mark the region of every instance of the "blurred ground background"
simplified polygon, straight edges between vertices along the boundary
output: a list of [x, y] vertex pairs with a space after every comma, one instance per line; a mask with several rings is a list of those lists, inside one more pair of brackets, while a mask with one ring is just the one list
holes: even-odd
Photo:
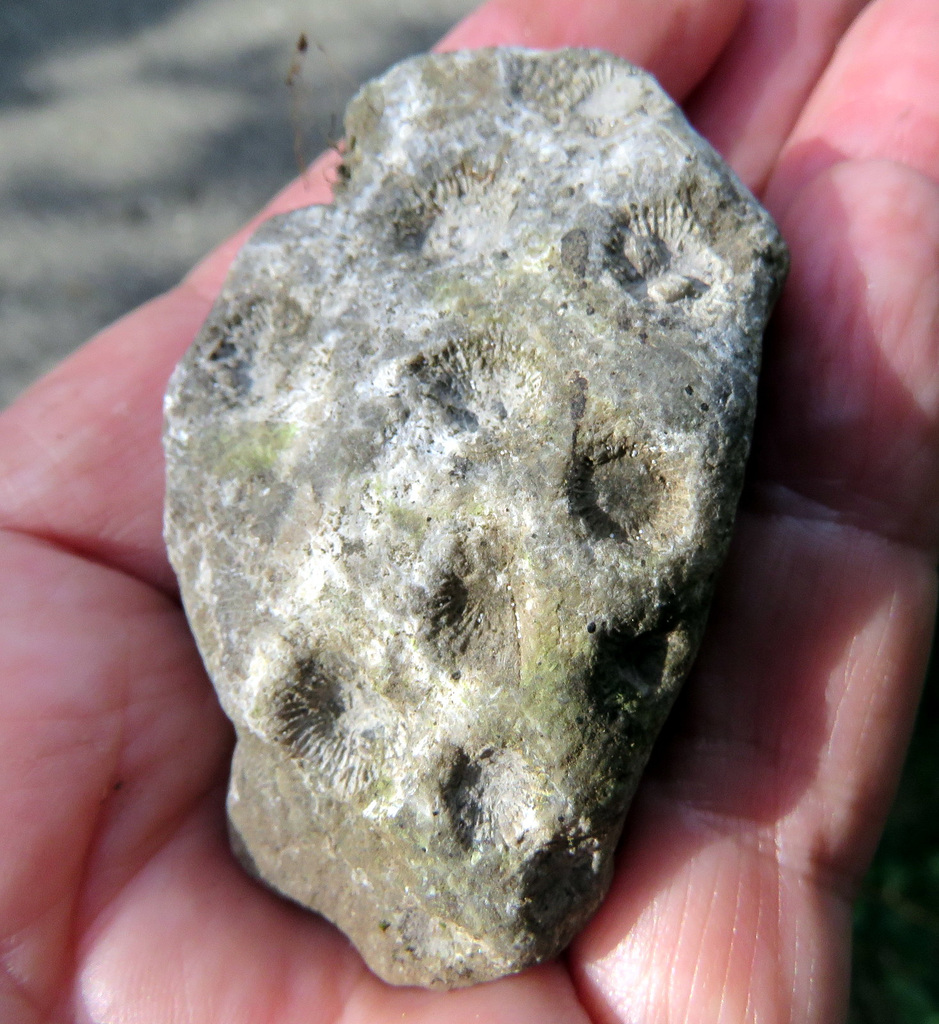
[[[135, 305], [173, 284], [199, 257], [232, 232], [297, 172], [294, 135], [299, 126], [308, 158], [335, 138], [344, 104], [357, 85], [405, 55], [426, 49], [475, 4], [471, 0], [42, 0], [0, 0], [0, 407], [89, 336]], [[897, 804], [856, 911], [851, 1024], [939, 1024], [939, 694], [933, 670]], [[284, 83], [301, 31], [312, 41], [293, 96]]]
[[[342, 110], [357, 85], [406, 55], [426, 49], [475, 4], [467, 0], [150, 0], [0, 0], [0, 408], [29, 382], [114, 318], [174, 283], [202, 255], [238, 227], [297, 172], [294, 121], [301, 126], [308, 159], [340, 133]], [[292, 94], [284, 82], [301, 30], [311, 38], [299, 84]]]

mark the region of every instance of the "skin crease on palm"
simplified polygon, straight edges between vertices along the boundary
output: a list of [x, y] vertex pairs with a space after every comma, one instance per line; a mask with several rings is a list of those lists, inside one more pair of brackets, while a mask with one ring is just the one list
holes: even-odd
[[[846, 1010], [851, 894], [875, 847], [896, 782], [923, 675], [934, 613], [939, 483], [939, 5], [929, 0], [493, 0], [455, 29], [442, 45], [600, 45], [650, 68], [770, 207], [792, 247], [793, 269], [768, 339], [754, 452], [733, 546], [700, 658], [658, 747], [629, 818], [611, 896], [562, 960], [488, 985], [446, 993], [388, 988], [371, 975], [335, 928], [265, 892], [238, 868], [226, 846], [223, 799], [232, 738], [190, 639], [161, 540], [160, 400], [169, 372], [200, 326], [243, 234], [210, 256], [180, 286], [119, 321], [32, 389], [0, 418], [0, 679], [0, 1021], [10, 1024], [62, 1021], [149, 1024], [374, 1024], [395, 1021], [669, 1024], [837, 1022]], [[328, 200], [328, 159], [278, 197], [265, 213]]]

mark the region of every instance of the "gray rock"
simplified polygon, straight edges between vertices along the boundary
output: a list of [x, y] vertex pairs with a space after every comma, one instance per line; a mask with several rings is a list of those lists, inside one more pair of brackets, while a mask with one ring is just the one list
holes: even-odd
[[771, 220], [647, 74], [602, 52], [491, 50], [407, 60], [361, 90], [347, 111], [347, 152], [334, 205], [297, 211], [264, 225], [243, 250], [205, 327], [172, 378], [166, 404], [167, 540], [195, 637], [237, 736], [228, 805], [233, 846], [246, 867], [279, 892], [324, 914], [347, 933], [376, 972], [392, 983], [450, 987], [495, 978], [557, 954], [597, 908], [610, 882], [615, 844], [652, 742], [694, 657], [733, 520], [751, 433], [761, 336], [788, 260]]

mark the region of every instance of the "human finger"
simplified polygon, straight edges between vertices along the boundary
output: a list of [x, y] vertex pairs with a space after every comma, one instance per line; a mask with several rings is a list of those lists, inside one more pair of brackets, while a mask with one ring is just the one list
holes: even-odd
[[828, 63], [840, 38], [868, 0], [750, 0], [731, 40], [701, 85], [690, 96], [685, 108], [694, 126], [719, 150], [751, 190], [760, 195], [779, 152], [798, 117], [807, 98]]
[[939, 490], [939, 166], [939, 8], [929, 0], [877, 0], [853, 24], [782, 151], [766, 194], [793, 251], [792, 272], [777, 313], [777, 332], [766, 345], [754, 463], [763, 501], [814, 503], [815, 513], [847, 518], [861, 526], [928, 549], [937, 543], [937, 525], [932, 513]]
[[566, 46], [602, 48], [650, 70], [671, 95], [681, 100], [702, 77], [737, 25], [746, 0], [620, 0], [611, 4], [608, 0], [583, 0], [577, 4], [566, 0], [492, 0], [473, 13], [442, 40], [439, 49], [479, 46], [482, 37], [488, 45], [518, 45], [553, 49]]
[[939, 496], [939, 188], [918, 172], [889, 161], [845, 161], [820, 174], [802, 189], [783, 214], [783, 227], [793, 250], [792, 272], [777, 313], [776, 330], [766, 347], [752, 473], [752, 499], [766, 506], [853, 524], [933, 553], [939, 540], [939, 527], [934, 512]]
[[3, 830], [0, 853], [0, 1008], [6, 985], [15, 980], [15, 997], [36, 1015], [0, 1015], [6, 1021], [59, 1019], [55, 1009], [69, 980], [75, 938], [170, 834], [176, 821], [217, 779], [230, 751], [230, 732], [204, 674], [179, 606], [140, 582], [33, 537], [0, 532], [0, 554], [4, 583], [0, 596], [0, 812]]
[[939, 42], [939, 8], [933, 0], [876, 0], [855, 21], [814, 91], [782, 151], [767, 190], [767, 201], [776, 216], [782, 216], [800, 190], [826, 169], [841, 161], [890, 159], [935, 181], [939, 179]]

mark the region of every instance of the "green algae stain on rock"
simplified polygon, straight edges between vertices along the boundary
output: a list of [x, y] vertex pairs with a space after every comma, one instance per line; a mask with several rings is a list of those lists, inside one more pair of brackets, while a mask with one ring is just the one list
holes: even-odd
[[615, 844], [653, 742], [693, 661], [731, 529], [751, 433], [762, 332], [786, 271], [786, 250], [772, 221], [646, 73], [599, 51], [485, 50], [408, 60], [362, 90], [347, 114], [348, 147], [335, 203], [274, 218], [245, 246], [203, 331], [174, 374], [166, 399], [167, 543], [196, 639], [237, 737], [227, 803], [232, 846], [249, 872], [344, 929], [373, 969], [390, 983], [450, 987], [496, 978], [558, 954], [595, 911], [610, 884]]
[[221, 433], [216, 440], [218, 454], [216, 464], [220, 476], [233, 476], [237, 475], [258, 476], [274, 471], [278, 462], [290, 448], [291, 442], [297, 434], [297, 428], [293, 423], [247, 422], [236, 425]]

